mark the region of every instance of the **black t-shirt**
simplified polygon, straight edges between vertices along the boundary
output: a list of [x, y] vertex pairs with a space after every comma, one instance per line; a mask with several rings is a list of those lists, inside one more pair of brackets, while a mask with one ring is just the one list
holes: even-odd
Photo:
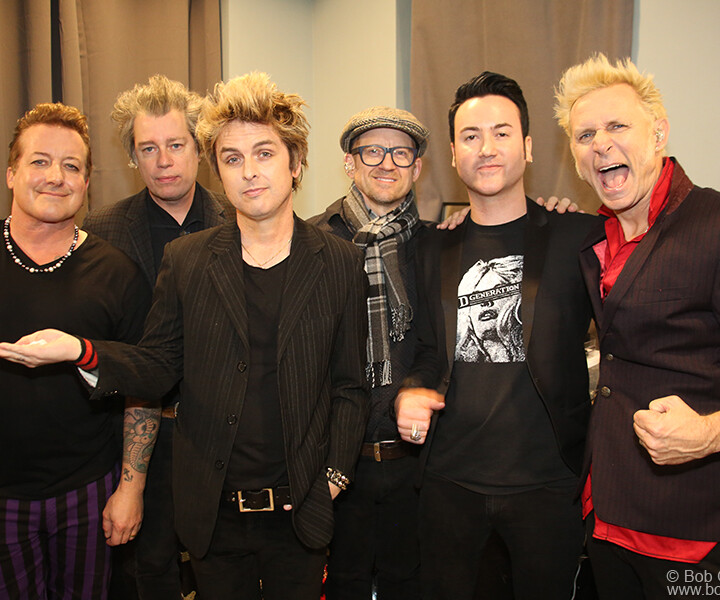
[[[120, 441], [115, 432], [117, 401], [91, 400], [76, 368], [68, 362], [32, 369], [0, 359], [0, 497], [22, 499], [40, 499], [61, 494], [83, 486], [104, 476], [120, 459]], [[150, 290], [135, 264], [121, 252], [90, 233], [87, 238], [59, 268], [50, 273], [30, 273], [14, 263], [4, 245], [0, 250], [0, 340], [12, 341], [40, 329], [55, 328], [88, 338], [136, 343], [141, 336], [144, 318], [149, 306]], [[16, 253], [27, 266], [38, 266], [13, 243]]]
[[[288, 480], [279, 397], [277, 343], [281, 297], [288, 259], [268, 269], [257, 268], [244, 263], [244, 281], [250, 352], [247, 387], [224, 488], [249, 490], [288, 484]], [[292, 297], [284, 300], [292, 302]]]
[[183, 235], [200, 231], [205, 228], [203, 219], [204, 211], [202, 194], [198, 191], [200, 186], [196, 185], [192, 204], [182, 224], [178, 224], [176, 220], [166, 211], [156, 204], [148, 191], [146, 200], [153, 252], [153, 257], [156, 273], [159, 271], [166, 244]]
[[454, 365], [445, 408], [438, 421], [427, 468], [432, 472], [479, 493], [510, 493], [536, 488], [549, 483], [568, 480], [574, 476], [561, 458], [548, 413], [532, 381], [525, 359], [521, 313], [521, 299], [526, 216], [509, 223], [496, 226], [480, 226], [469, 221], [464, 242], [461, 263], [462, 276], [458, 288], [458, 313]]
[[[166, 245], [179, 237], [205, 229], [204, 222], [204, 205], [203, 196], [200, 190], [200, 186], [196, 185], [192, 204], [182, 224], [178, 224], [176, 220], [153, 200], [148, 190], [146, 190], [146, 202], [155, 270], [156, 275], [159, 272]], [[180, 401], [179, 385], [176, 385], [162, 400], [162, 406], [168, 406], [173, 405]]]

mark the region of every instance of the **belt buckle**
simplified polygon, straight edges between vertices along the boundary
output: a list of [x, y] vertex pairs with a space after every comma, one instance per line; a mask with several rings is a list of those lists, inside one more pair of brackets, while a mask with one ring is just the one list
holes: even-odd
[[238, 489], [237, 494], [239, 511], [242, 513], [249, 512], [265, 512], [274, 511], [274, 499], [272, 491], [272, 488], [264, 488], [259, 491], [266, 492], [269, 502], [269, 507], [261, 508], [245, 508], [243, 505], [245, 500], [242, 496], [242, 491]]
[[380, 447], [381, 442], [377, 442], [373, 443], [373, 450], [374, 460], [377, 462], [382, 462], [381, 449], [381, 445]]

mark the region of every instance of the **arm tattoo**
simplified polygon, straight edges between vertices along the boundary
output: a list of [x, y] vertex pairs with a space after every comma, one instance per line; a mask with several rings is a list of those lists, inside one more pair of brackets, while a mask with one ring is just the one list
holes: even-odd
[[136, 472], [146, 474], [155, 442], [159, 425], [160, 410], [156, 408], [150, 408], [134, 406], [125, 408], [124, 420], [123, 477], [125, 481], [132, 481]]

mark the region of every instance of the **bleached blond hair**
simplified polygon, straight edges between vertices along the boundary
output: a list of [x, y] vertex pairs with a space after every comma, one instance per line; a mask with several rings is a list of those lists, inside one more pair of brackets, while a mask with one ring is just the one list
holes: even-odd
[[242, 123], [256, 123], [272, 126], [290, 153], [290, 170], [301, 167], [298, 176], [293, 178], [293, 190], [298, 189], [304, 169], [307, 165], [309, 124], [302, 110], [305, 103], [299, 95], [280, 92], [266, 73], [254, 72], [234, 78], [225, 83], [221, 82], [216, 85], [213, 93], [206, 97], [204, 107], [197, 128], [198, 140], [206, 158], [219, 177], [217, 158], [215, 151], [217, 140], [223, 128], [228, 124], [235, 121]]
[[137, 158], [135, 154], [134, 122], [137, 115], [142, 112], [155, 117], [162, 117], [172, 110], [177, 110], [184, 115], [188, 129], [199, 151], [196, 134], [196, 126], [202, 107], [202, 97], [196, 93], [189, 90], [180, 82], [168, 79], [165, 75], [156, 74], [150, 77], [147, 84], [137, 84], [131, 89], [124, 92], [119, 95], [112, 110], [111, 117], [118, 127], [122, 146], [130, 158], [133, 164], [137, 164]]
[[555, 91], [555, 119], [570, 137], [570, 112], [576, 101], [583, 96], [595, 90], [618, 84], [628, 84], [636, 92], [643, 107], [653, 120], [667, 117], [661, 94], [655, 85], [651, 74], [641, 73], [629, 58], [618, 60], [613, 66], [602, 52], [594, 55], [582, 63], [569, 68], [564, 73]]

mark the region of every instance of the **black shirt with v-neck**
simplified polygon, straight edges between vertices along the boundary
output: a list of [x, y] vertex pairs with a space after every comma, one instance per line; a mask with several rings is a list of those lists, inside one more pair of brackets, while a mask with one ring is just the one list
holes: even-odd
[[252, 490], [288, 484], [288, 480], [279, 397], [277, 343], [282, 291], [287, 268], [288, 258], [268, 269], [253, 267], [244, 262], [244, 278], [249, 344], [249, 359], [247, 391], [241, 413], [238, 417], [238, 426], [225, 484], [226, 489]]

